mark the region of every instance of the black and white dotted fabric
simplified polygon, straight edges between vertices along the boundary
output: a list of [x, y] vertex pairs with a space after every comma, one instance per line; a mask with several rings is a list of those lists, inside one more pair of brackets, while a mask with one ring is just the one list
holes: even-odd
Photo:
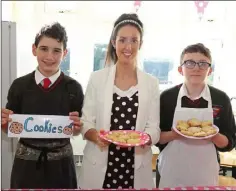
[[[104, 189], [118, 189], [127, 188], [132, 189], [134, 186], [134, 148], [132, 147], [126, 148], [122, 148], [111, 143], [109, 147], [108, 160], [107, 169], [103, 186]], [[112, 116], [111, 117], [111, 126], [110, 130], [135, 130], [137, 114], [138, 112], [138, 90], [132, 92], [133, 95], [129, 97], [125, 96], [121, 96], [116, 93], [113, 94]]]

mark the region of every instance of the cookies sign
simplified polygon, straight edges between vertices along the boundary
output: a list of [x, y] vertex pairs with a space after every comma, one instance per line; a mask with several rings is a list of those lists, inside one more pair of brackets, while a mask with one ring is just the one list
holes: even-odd
[[14, 137], [33, 138], [69, 138], [72, 136], [73, 132], [73, 121], [69, 119], [69, 116], [64, 116], [42, 115], [30, 115], [12, 114], [14, 115], [9, 115], [12, 120], [9, 124], [8, 129], [8, 137]]

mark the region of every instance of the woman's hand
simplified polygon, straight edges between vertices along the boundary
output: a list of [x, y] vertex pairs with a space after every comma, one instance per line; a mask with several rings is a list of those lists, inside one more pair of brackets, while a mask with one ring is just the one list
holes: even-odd
[[102, 151], [111, 144], [110, 143], [110, 142], [107, 141], [101, 138], [100, 139], [99, 133], [101, 133], [106, 132], [104, 130], [100, 130], [100, 132], [97, 132], [97, 138], [95, 142], [95, 143], [100, 149]]
[[149, 136], [149, 141], [143, 145], [141, 145], [141, 148], [145, 148], [145, 146], [151, 146], [152, 142], [151, 137], [148, 133], [147, 135]]

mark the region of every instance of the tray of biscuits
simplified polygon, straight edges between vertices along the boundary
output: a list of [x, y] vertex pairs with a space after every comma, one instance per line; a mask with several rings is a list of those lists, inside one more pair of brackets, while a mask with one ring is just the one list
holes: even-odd
[[103, 139], [107, 141], [115, 144], [121, 146], [126, 147], [130, 147], [141, 146], [147, 143], [150, 139], [149, 135], [143, 132], [131, 130], [116, 130], [112, 131], [100, 131], [100, 132], [99, 136]]
[[219, 128], [213, 124], [210, 120], [204, 120], [202, 121], [195, 118], [192, 118], [186, 121], [184, 120], [178, 120], [176, 125], [173, 128], [177, 133], [187, 138], [196, 139], [205, 139], [210, 138], [214, 136], [219, 132]]

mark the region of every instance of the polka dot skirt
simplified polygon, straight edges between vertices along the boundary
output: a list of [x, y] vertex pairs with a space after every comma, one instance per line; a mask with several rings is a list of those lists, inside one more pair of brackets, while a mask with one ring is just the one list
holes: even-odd
[[[134, 186], [134, 148], [132, 147], [126, 148], [122, 148], [113, 144], [109, 145], [108, 162], [105, 178], [103, 185], [103, 188], [120, 189], [124, 188], [128, 188], [132, 189]], [[135, 130], [137, 113], [138, 109], [138, 92], [135, 92], [132, 97], [120, 97], [118, 94], [114, 93], [113, 96], [112, 114], [111, 119], [111, 126], [110, 130]]]

